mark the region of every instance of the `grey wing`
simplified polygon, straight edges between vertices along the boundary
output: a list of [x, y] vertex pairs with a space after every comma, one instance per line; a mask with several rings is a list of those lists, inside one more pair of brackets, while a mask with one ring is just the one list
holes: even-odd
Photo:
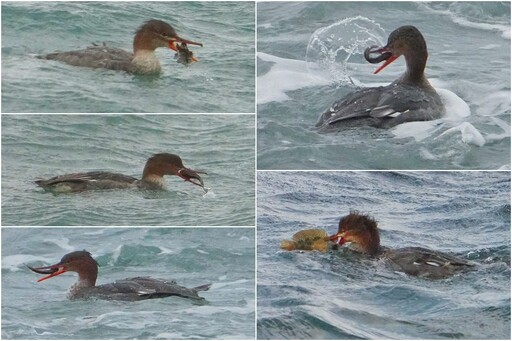
[[408, 274], [418, 276], [427, 277], [433, 279], [440, 279], [445, 278], [459, 271], [472, 270], [475, 268], [475, 264], [454, 256], [418, 247], [412, 247], [394, 250], [398, 253], [388, 253], [387, 258], [391, 263], [390, 265], [396, 270], [403, 271]]
[[129, 65], [130, 65], [133, 58], [133, 54], [123, 50], [115, 48], [97, 46], [93, 46], [82, 50], [63, 52], [50, 53], [43, 57], [44, 59], [53, 60], [57, 60], [75, 66], [85, 66], [95, 68], [104, 68], [116, 70], [126, 70]]
[[342, 100], [334, 103], [332, 107], [323, 114], [317, 125], [331, 125], [348, 119], [361, 118], [370, 118], [377, 126], [386, 127], [391, 127], [406, 122], [432, 120], [441, 117], [444, 113], [444, 107], [438, 95], [433, 88], [428, 89], [401, 84], [393, 83], [384, 87], [368, 88], [360, 90], [349, 95]]
[[418, 247], [412, 247], [408, 248], [398, 249], [401, 253], [402, 258], [406, 253], [412, 263], [419, 263], [427, 265], [441, 267], [450, 264], [450, 265], [465, 266], [474, 266], [474, 264], [462, 259], [448, 254], [430, 250], [424, 248]]
[[380, 98], [376, 106], [372, 108], [369, 114], [372, 118], [379, 120], [381, 126], [390, 127], [407, 122], [433, 120], [441, 117], [446, 112], [440, 98], [434, 89], [428, 90], [414, 86], [391, 84], [387, 90], [381, 94]]
[[341, 100], [336, 102], [327, 110], [322, 114], [318, 123], [317, 126], [322, 125], [330, 125], [345, 120], [357, 118], [365, 118], [370, 117], [371, 108], [377, 106], [380, 100], [382, 86], [377, 88], [365, 88], [351, 93]]
[[176, 284], [176, 282], [167, 280], [155, 279], [148, 277], [137, 277], [118, 281], [114, 283], [110, 284], [118, 290], [126, 290], [129, 292], [135, 292], [140, 298], [152, 298], [172, 296], [176, 296], [200, 300], [204, 299], [196, 293], [201, 290], [208, 290], [202, 287], [194, 288], [187, 288]]
[[57, 176], [51, 178], [46, 180], [37, 180], [35, 181], [38, 185], [43, 187], [45, 186], [49, 186], [65, 182], [74, 182], [78, 183], [83, 182], [90, 180], [91, 180], [91, 174], [92, 172], [88, 173], [75, 173]]
[[133, 182], [137, 180], [136, 178], [128, 176], [122, 174], [105, 172], [99, 171], [91, 171], [93, 172], [79, 173], [75, 173], [58, 176], [51, 178], [47, 180], [37, 180], [36, 183], [41, 187], [54, 185], [59, 183], [70, 182], [78, 183], [96, 180], [110, 180], [114, 178], [122, 181], [129, 182]]

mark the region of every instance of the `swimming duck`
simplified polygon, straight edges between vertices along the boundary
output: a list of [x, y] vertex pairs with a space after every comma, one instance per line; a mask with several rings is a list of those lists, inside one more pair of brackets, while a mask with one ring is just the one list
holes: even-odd
[[76, 272], [78, 275], [78, 281], [70, 287], [68, 294], [68, 298], [72, 300], [79, 299], [89, 299], [94, 298], [108, 300], [115, 300], [134, 301], [175, 296], [201, 301], [205, 299], [197, 294], [200, 291], [206, 291], [210, 289], [210, 284], [203, 285], [193, 288], [187, 288], [179, 285], [174, 281], [165, 280], [148, 277], [138, 277], [119, 280], [112, 283], [100, 285], [96, 285], [98, 273], [98, 263], [87, 250], [82, 251], [75, 251], [64, 255], [60, 261], [54, 265], [39, 267], [27, 267], [34, 272], [47, 275], [37, 281], [40, 282], [67, 272]]
[[339, 223], [338, 232], [327, 238], [339, 246], [350, 243], [350, 249], [357, 252], [373, 257], [377, 257], [386, 261], [393, 270], [404, 272], [410, 275], [432, 279], [440, 279], [449, 277], [459, 272], [474, 269], [475, 265], [463, 259], [448, 254], [419, 247], [410, 247], [395, 249], [389, 249], [380, 245], [380, 236], [376, 221], [368, 215], [361, 214], [356, 211], [351, 211], [349, 215], [341, 218]]
[[134, 177], [121, 174], [101, 171], [96, 171], [81, 173], [75, 173], [57, 176], [46, 180], [36, 180], [35, 183], [47, 191], [58, 193], [66, 193], [81, 192], [91, 190], [122, 189], [131, 188], [137, 188], [147, 190], [162, 190], [165, 188], [164, 175], [175, 175], [193, 184], [201, 187], [206, 191], [203, 181], [198, 173], [205, 173], [184, 167], [182, 160], [178, 155], [166, 153], [160, 153], [152, 156], [148, 159], [144, 168], [141, 181]]
[[75, 66], [80, 66], [94, 68], [102, 68], [114, 70], [120, 70], [135, 74], [153, 74], [161, 72], [161, 67], [158, 59], [155, 53], [156, 48], [167, 47], [179, 53], [176, 43], [189, 44], [203, 46], [202, 44], [179, 37], [172, 26], [160, 20], [153, 19], [147, 21], [141, 25], [135, 34], [133, 42], [133, 53], [121, 49], [104, 46], [92, 46], [85, 49], [65, 52], [56, 52], [37, 57], [37, 58], [60, 61]]
[[424, 37], [416, 27], [408, 25], [400, 27], [392, 32], [388, 38], [387, 45], [383, 47], [372, 46], [366, 49], [364, 56], [369, 63], [377, 63], [384, 61], [386, 62], [373, 73], [379, 72], [398, 58], [403, 55], [407, 66], [405, 73], [399, 78], [389, 85], [362, 89], [349, 94], [344, 98], [336, 102], [320, 116], [317, 126], [320, 131], [331, 131], [350, 124], [366, 124], [382, 128], [389, 128], [405, 122], [434, 120], [443, 116], [445, 112], [444, 106], [439, 96], [427, 79], [424, 72], [428, 56], [427, 47]]

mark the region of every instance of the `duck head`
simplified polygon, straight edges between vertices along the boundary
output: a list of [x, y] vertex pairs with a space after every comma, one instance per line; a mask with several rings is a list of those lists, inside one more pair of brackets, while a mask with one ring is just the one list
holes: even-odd
[[388, 38], [387, 45], [382, 47], [376, 46], [372, 46], [366, 49], [364, 53], [364, 57], [368, 62], [373, 64], [385, 61], [374, 73], [375, 75], [398, 58], [403, 55], [406, 60], [408, 73], [414, 76], [424, 75], [423, 73], [428, 55], [426, 43], [424, 38], [420, 31], [414, 26], [409, 25], [400, 27], [392, 32]]
[[168, 47], [178, 52], [178, 49], [174, 43], [186, 43], [186, 44], [203, 46], [202, 43], [192, 41], [179, 37], [172, 26], [160, 20], [153, 19], [147, 21], [142, 25], [140, 26], [135, 35], [133, 44], [134, 48], [134, 52], [138, 50], [154, 50], [159, 47]]
[[338, 232], [331, 236], [327, 237], [327, 239], [341, 246], [347, 243], [352, 243], [351, 248], [355, 250], [366, 254], [373, 255], [377, 254], [380, 250], [380, 239], [376, 221], [367, 215], [361, 214], [356, 211], [351, 211], [349, 215], [341, 218], [339, 223]]
[[48, 275], [39, 279], [38, 282], [60, 275], [66, 272], [77, 272], [79, 276], [79, 281], [84, 283], [88, 286], [94, 286], [98, 275], [98, 264], [88, 251], [82, 250], [84, 251], [77, 251], [69, 253], [62, 257], [61, 261], [53, 265], [41, 267], [32, 267], [28, 266], [29, 269], [36, 273]]

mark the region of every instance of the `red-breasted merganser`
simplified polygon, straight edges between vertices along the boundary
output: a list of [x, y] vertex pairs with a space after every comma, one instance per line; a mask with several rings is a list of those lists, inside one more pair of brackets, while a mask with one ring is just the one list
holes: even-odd
[[112, 283], [96, 286], [96, 281], [98, 273], [98, 264], [88, 251], [77, 251], [66, 254], [59, 262], [53, 265], [40, 267], [27, 267], [36, 273], [48, 275], [39, 279], [38, 282], [54, 277], [69, 271], [78, 273], [78, 281], [69, 288], [68, 299], [87, 299], [94, 298], [98, 299], [115, 300], [136, 301], [140, 300], [175, 296], [197, 300], [205, 300], [197, 294], [200, 291], [206, 291], [210, 289], [211, 284], [202, 285], [194, 288], [187, 288], [179, 285], [174, 281], [155, 279], [148, 277], [138, 277], [119, 280]]
[[426, 121], [440, 118], [445, 113], [445, 109], [439, 96], [435, 90], [430, 84], [424, 74], [428, 55], [426, 42], [418, 29], [413, 26], [402, 26], [391, 33], [386, 46], [382, 47], [373, 46], [366, 49], [364, 58], [371, 63], [377, 63], [384, 61], [386, 62], [373, 73], [377, 73], [402, 55], [405, 57], [407, 68], [403, 75], [388, 86], [367, 88], [351, 93], [341, 100], [337, 101], [325, 112], [321, 116], [316, 126], [322, 131], [330, 131], [348, 124], [355, 119], [360, 119], [356, 122], [365, 123], [378, 127], [385, 128], [392, 127], [405, 122], [416, 121]]
[[159, 73], [161, 69], [159, 61], [155, 54], [155, 49], [161, 47], [168, 47], [179, 53], [176, 43], [182, 43], [203, 46], [202, 44], [181, 38], [177, 34], [172, 26], [160, 20], [151, 19], [145, 22], [136, 32], [133, 42], [133, 53], [128, 52], [117, 48], [102, 46], [92, 46], [82, 50], [52, 53], [38, 57], [42, 59], [57, 60], [75, 66], [81, 66], [95, 68], [103, 68], [115, 70], [121, 70], [136, 74], [150, 74]]
[[442, 279], [453, 275], [458, 272], [473, 269], [476, 265], [465, 260], [447, 254], [418, 247], [411, 247], [395, 249], [389, 249], [381, 246], [379, 232], [376, 221], [367, 215], [361, 214], [355, 211], [351, 211], [349, 215], [341, 218], [339, 224], [338, 233], [327, 238], [340, 246], [349, 243], [351, 250], [371, 256], [383, 259], [393, 270], [404, 272], [410, 275], [432, 279]]
[[164, 175], [175, 175], [180, 177], [185, 180], [201, 187], [206, 191], [203, 181], [198, 173], [207, 174], [203, 172], [185, 168], [181, 159], [178, 155], [166, 153], [160, 153], [152, 156], [148, 159], [144, 168], [141, 180], [126, 175], [115, 173], [100, 171], [68, 174], [54, 177], [47, 180], [36, 180], [35, 183], [46, 190], [56, 193], [60, 193], [81, 192], [89, 190], [121, 189], [130, 188], [136, 188], [150, 190], [160, 190], [165, 188]]

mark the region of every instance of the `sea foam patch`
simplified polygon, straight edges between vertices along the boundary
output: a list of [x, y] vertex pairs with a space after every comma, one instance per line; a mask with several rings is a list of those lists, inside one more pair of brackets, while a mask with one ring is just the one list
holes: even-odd
[[257, 87], [258, 95], [257, 103], [262, 104], [272, 102], [282, 102], [290, 99], [286, 92], [300, 89], [306, 87], [319, 86], [331, 84], [328, 80], [310, 74], [304, 61], [282, 58], [261, 52], [257, 53], [258, 58], [264, 61], [274, 63], [266, 74], [258, 77]]
[[11, 255], [2, 257], [2, 269], [7, 269], [14, 272], [15, 271], [25, 270], [26, 269], [25, 265], [29, 263], [33, 263], [39, 261], [50, 263], [53, 260], [41, 257], [25, 254], [18, 254], [16, 255]]
[[[392, 133], [398, 138], [413, 138], [417, 141], [421, 141], [439, 132], [443, 127], [442, 123], [444, 122], [452, 124], [459, 123], [471, 114], [470, 108], [465, 101], [450, 90], [439, 88], [435, 88], [441, 98], [446, 110], [445, 116], [440, 119], [432, 121], [427, 121], [409, 122], [401, 124], [392, 129]], [[458, 126], [459, 128], [454, 127], [440, 133], [436, 138], [440, 137], [445, 133], [460, 132], [464, 134], [463, 142], [472, 143], [479, 145], [482, 141], [483, 137], [474, 126], [468, 123], [473, 129], [468, 126], [463, 124], [468, 122], [464, 122]], [[431, 81], [436, 85], [442, 82], [438, 80]]]
[[[471, 4], [460, 2], [461, 3], [449, 4], [449, 8], [443, 9], [436, 8], [437, 4], [432, 4], [428, 3], [420, 4], [420, 6], [434, 13], [448, 16], [452, 22], [460, 26], [475, 29], [494, 31], [500, 32], [502, 38], [509, 40], [511, 39], [511, 31], [509, 23], [501, 22], [496, 22], [496, 17], [486, 15], [484, 11], [481, 10], [479, 3], [475, 2]], [[471, 17], [463, 13], [468, 13], [468, 7], [474, 7], [471, 12], [480, 14], [476, 17]]]
[[456, 133], [460, 133], [461, 139], [464, 143], [476, 145], [480, 147], [485, 146], [485, 139], [482, 135], [471, 123], [467, 122], [463, 122], [463, 123], [455, 127], [448, 129], [439, 135], [436, 139], [440, 138], [446, 135]]

